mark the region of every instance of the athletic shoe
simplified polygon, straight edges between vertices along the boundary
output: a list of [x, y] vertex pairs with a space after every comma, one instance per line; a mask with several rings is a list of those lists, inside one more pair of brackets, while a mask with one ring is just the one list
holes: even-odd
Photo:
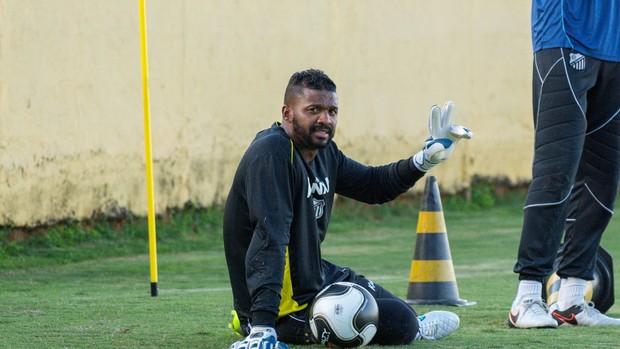
[[511, 308], [508, 321], [509, 326], [515, 328], [554, 328], [558, 326], [558, 324], [548, 312], [547, 306], [543, 303], [541, 299], [536, 299], [526, 298], [521, 301], [516, 308]]
[[582, 304], [574, 305], [565, 310], [560, 311], [555, 303], [551, 306], [553, 319], [554, 318], [559, 326], [620, 326], [620, 319], [612, 318], [605, 315], [595, 308], [593, 302], [583, 302]]
[[459, 327], [460, 321], [458, 316], [454, 313], [447, 311], [432, 311], [430, 312], [418, 317], [419, 323], [419, 339], [432, 340], [438, 340], [448, 335], [453, 332]]

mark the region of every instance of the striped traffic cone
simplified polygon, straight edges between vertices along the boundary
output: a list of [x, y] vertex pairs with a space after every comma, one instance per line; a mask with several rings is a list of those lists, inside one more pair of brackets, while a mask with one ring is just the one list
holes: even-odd
[[443, 213], [439, 190], [435, 176], [427, 176], [421, 209], [419, 214], [414, 254], [411, 266], [411, 270], [406, 301], [411, 304], [432, 304], [461, 306], [472, 305], [477, 303], [460, 299], [455, 276]]

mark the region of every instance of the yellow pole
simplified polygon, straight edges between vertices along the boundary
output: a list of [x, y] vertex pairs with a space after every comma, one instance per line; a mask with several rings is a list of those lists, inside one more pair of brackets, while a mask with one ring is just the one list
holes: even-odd
[[147, 195], [148, 209], [148, 231], [149, 245], [150, 267], [151, 294], [153, 297], [158, 295], [157, 256], [154, 194], [152, 156], [151, 129], [150, 122], [150, 110], [148, 80], [148, 53], [147, 48], [146, 17], [145, 0], [139, 0], [140, 10], [140, 28], [141, 50], [142, 77], [144, 115], [144, 132], [145, 140], [146, 172]]

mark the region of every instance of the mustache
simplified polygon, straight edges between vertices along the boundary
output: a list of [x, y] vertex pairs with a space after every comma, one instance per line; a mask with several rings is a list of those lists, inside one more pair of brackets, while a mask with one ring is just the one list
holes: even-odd
[[326, 132], [331, 135], [333, 134], [333, 129], [332, 127], [328, 125], [319, 124], [315, 124], [311, 126], [310, 131], [311, 132], [322, 131]]

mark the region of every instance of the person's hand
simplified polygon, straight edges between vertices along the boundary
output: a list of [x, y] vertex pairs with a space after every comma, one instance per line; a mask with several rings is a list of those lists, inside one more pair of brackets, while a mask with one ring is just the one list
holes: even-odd
[[470, 139], [473, 134], [470, 130], [463, 126], [451, 124], [454, 105], [453, 101], [447, 101], [441, 109], [436, 105], [433, 105], [429, 114], [429, 129], [431, 136], [426, 140], [422, 150], [415, 154], [412, 159], [414, 164], [420, 171], [427, 172], [436, 165], [449, 158], [457, 142], [463, 139]]
[[229, 349], [289, 349], [288, 345], [282, 342], [277, 341], [277, 335], [274, 328], [262, 326], [253, 326], [250, 333], [243, 341], [238, 341], [231, 345]]

